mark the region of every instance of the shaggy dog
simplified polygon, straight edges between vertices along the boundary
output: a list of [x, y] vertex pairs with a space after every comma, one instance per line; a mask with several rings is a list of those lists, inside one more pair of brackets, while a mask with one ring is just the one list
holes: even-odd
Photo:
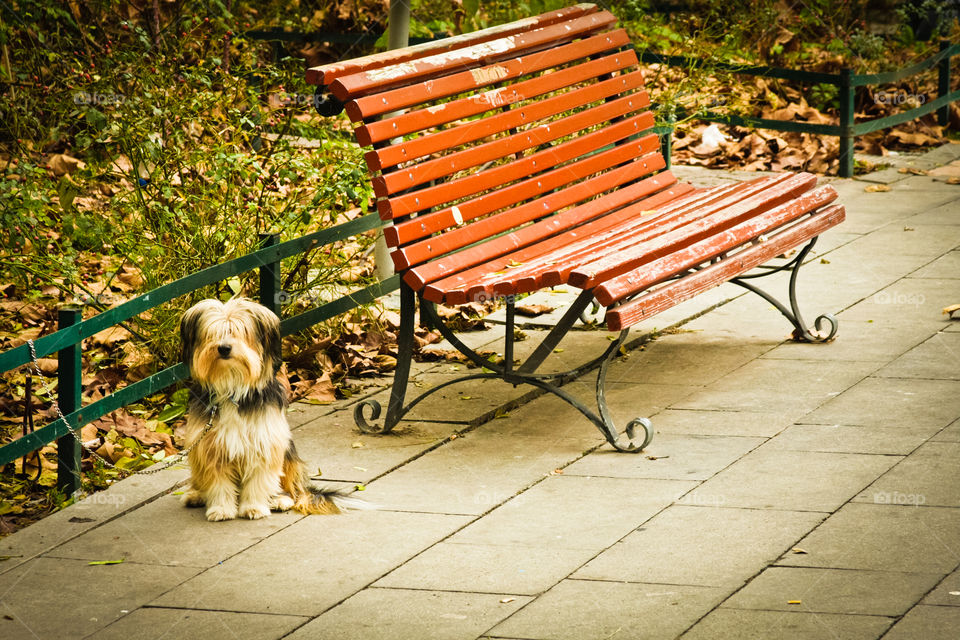
[[297, 454], [286, 417], [289, 387], [278, 375], [282, 364], [280, 322], [276, 315], [265, 307], [244, 298], [235, 298], [225, 303], [211, 299], [201, 301], [185, 312], [180, 323], [183, 362], [189, 369], [193, 384], [186, 429], [186, 444], [189, 448], [190, 486], [181, 499], [189, 507], [206, 506], [206, 518], [211, 521], [229, 520], [238, 517], [256, 519], [267, 517], [271, 510], [284, 511], [292, 509], [305, 514], [331, 514], [340, 512], [341, 507], [363, 508], [363, 502], [338, 493], [318, 490], [311, 486], [304, 462]]

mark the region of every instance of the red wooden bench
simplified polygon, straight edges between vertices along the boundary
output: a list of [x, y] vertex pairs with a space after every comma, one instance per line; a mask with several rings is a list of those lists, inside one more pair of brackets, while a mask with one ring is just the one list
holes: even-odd
[[[327, 115], [345, 107], [370, 170], [380, 216], [391, 224], [383, 230], [396, 268], [402, 276], [399, 361], [387, 414], [381, 428], [368, 424], [364, 409], [371, 406], [371, 421], [379, 418], [380, 406], [372, 400], [359, 404], [354, 415], [361, 429], [388, 432], [420, 398], [404, 406], [417, 296], [423, 316], [468, 357], [489, 371], [468, 378], [498, 377], [514, 384], [529, 383], [559, 395], [583, 412], [619, 451], [640, 451], [653, 433], [647, 419], [634, 419], [622, 435], [612, 423], [602, 394], [606, 369], [633, 324], [728, 280], [765, 296], [792, 322], [797, 340], [832, 340], [838, 324], [831, 315], [819, 316], [814, 333], [803, 324], [795, 298], [796, 273], [820, 233], [845, 219], [832, 186], [817, 187], [815, 175], [784, 173], [706, 189], [679, 182], [665, 166], [637, 59], [625, 30], [617, 28], [615, 16], [588, 3], [569, 8], [466, 35], [309, 69], [307, 79], [318, 86], [318, 108]], [[506, 298], [505, 361], [497, 367], [466, 347], [438, 318], [433, 304], [455, 305], [496, 296]], [[531, 356], [517, 368], [513, 363], [514, 295], [564, 284], [583, 289], [579, 297]], [[620, 335], [600, 357], [575, 370], [558, 374], [537, 374], [539, 366], [594, 299], [606, 308], [605, 323]], [[559, 388], [564, 381], [599, 366], [597, 414]], [[743, 279], [790, 269], [789, 307]], [[803, 249], [789, 263], [745, 276], [746, 272], [801, 245]]]

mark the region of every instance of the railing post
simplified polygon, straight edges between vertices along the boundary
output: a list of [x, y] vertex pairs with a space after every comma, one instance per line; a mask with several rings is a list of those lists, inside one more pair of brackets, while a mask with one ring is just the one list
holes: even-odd
[[[950, 93], [951, 79], [951, 61], [949, 56], [945, 56], [938, 62], [938, 97], [946, 95]], [[938, 124], [945, 127], [949, 122], [949, 104], [946, 104], [937, 110]], [[950, 47], [950, 40], [941, 40], [939, 48], [941, 52]]]
[[[259, 269], [259, 293], [260, 303], [272, 311], [279, 317], [282, 309], [282, 299], [280, 265], [278, 261], [263, 264]], [[279, 244], [279, 234], [261, 233], [259, 237], [259, 249]]]
[[853, 135], [854, 115], [854, 99], [855, 93], [852, 84], [852, 68], [843, 68], [840, 73], [839, 100], [840, 137], [839, 142], [839, 165], [838, 172], [840, 177], [848, 178], [853, 176], [854, 170], [854, 139]]
[[[80, 343], [76, 344], [60, 349], [58, 353], [58, 392], [57, 403], [61, 413], [66, 417], [81, 408], [82, 353]], [[79, 423], [76, 427], [76, 437], [69, 432], [57, 440], [58, 462], [57, 487], [65, 495], [69, 497], [81, 488], [80, 466], [81, 462], [80, 429]], [[58, 330], [79, 323], [82, 319], [82, 310], [76, 307], [63, 307], [58, 312]], [[67, 425], [68, 431], [71, 427], [68, 421]]]
[[672, 165], [672, 139], [676, 118], [672, 111], [666, 118], [666, 132], [660, 136], [661, 153], [665, 162], [665, 168], [669, 170]]

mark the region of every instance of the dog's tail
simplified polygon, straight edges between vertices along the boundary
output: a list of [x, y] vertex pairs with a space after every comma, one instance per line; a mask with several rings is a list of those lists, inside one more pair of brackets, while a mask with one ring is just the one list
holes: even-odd
[[294, 503], [292, 509], [305, 515], [321, 515], [338, 514], [346, 510], [367, 510], [376, 509], [376, 506], [362, 499], [349, 494], [341, 490], [321, 489], [312, 485], [304, 462], [297, 454], [291, 442], [286, 454], [283, 467], [284, 471], [281, 482], [282, 488], [292, 499]]

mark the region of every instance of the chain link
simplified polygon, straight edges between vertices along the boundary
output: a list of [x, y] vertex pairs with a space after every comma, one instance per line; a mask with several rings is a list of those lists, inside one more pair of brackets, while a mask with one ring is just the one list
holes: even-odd
[[[69, 432], [84, 450], [107, 467], [129, 475], [137, 474], [142, 475], [150, 475], [167, 469], [183, 461], [189, 453], [203, 438], [212, 428], [218, 408], [215, 404], [211, 406], [209, 419], [203, 430], [195, 442], [177, 454], [175, 458], [158, 466], [155, 464], [148, 468], [140, 470], [123, 469], [104, 458], [85, 444], [76, 430], [72, 428], [69, 422], [62, 412], [57, 401], [52, 399], [53, 407], [57, 415], [65, 424]], [[39, 365], [33, 340], [29, 339], [27, 341], [33, 365], [38, 379], [43, 380], [43, 374]]]

